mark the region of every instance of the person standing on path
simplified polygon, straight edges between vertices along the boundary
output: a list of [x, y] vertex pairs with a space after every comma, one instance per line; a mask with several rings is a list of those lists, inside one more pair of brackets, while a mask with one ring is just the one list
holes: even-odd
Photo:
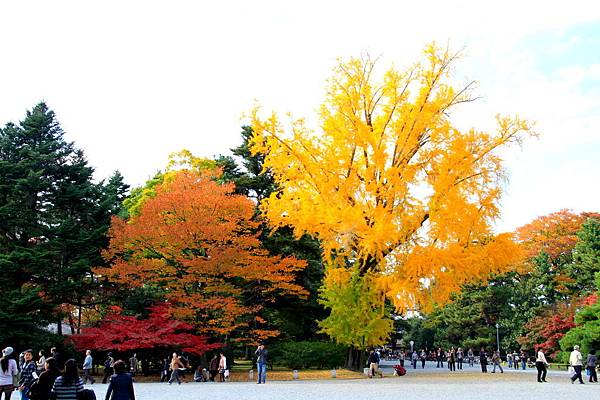
[[457, 364], [457, 368], [458, 370], [462, 370], [463, 369], [462, 367], [464, 355], [463, 349], [459, 347], [457, 350], [456, 354]]
[[480, 361], [482, 372], [483, 373], [487, 373], [487, 355], [485, 349], [486, 348], [481, 348], [480, 353]]
[[173, 353], [170, 365], [171, 372], [171, 376], [168, 382], [169, 385], [171, 385], [175, 379], [179, 384], [181, 384], [181, 380], [179, 376], [180, 368], [184, 368], [184, 366], [177, 354], [178, 353]]
[[4, 400], [10, 400], [12, 393], [14, 389], [14, 385], [13, 378], [18, 374], [18, 370], [16, 361], [9, 357], [14, 351], [12, 347], [7, 347], [2, 350], [2, 358], [0, 358], [0, 399], [2, 398], [2, 394], [4, 394]]
[[404, 367], [405, 355], [405, 354], [404, 350], [400, 350], [399, 357], [399, 362], [402, 367]]
[[474, 366], [474, 359], [475, 361], [474, 353], [471, 347], [468, 351], [467, 354], [469, 362], [469, 366], [472, 367]]
[[438, 348], [436, 355], [436, 362], [437, 360], [436, 368], [443, 368], [444, 366], [444, 362], [443, 360], [444, 354], [441, 348]]
[[89, 380], [91, 384], [95, 384], [95, 381], [91, 375], [91, 373], [93, 366], [93, 359], [91, 355], [91, 350], [86, 350], [86, 354], [82, 368], [84, 372], [84, 375], [83, 380], [84, 384]]
[[58, 400], [78, 400], [78, 394], [84, 390], [83, 382], [79, 376], [76, 361], [73, 359], [69, 359], [65, 364], [64, 373], [55, 380], [52, 390], [52, 394], [51, 398]]
[[255, 352], [256, 357], [257, 355], [257, 360], [258, 384], [262, 384], [266, 383], [266, 371], [268, 359], [268, 351], [262, 343], [260, 344]]
[[452, 346], [448, 353], [448, 357], [447, 361], [449, 370], [452, 371], [456, 371], [456, 367], [455, 362], [456, 356], [454, 348]]
[[412, 352], [411, 356], [412, 366], [413, 364], [413, 369], [415, 369], [417, 368], [417, 364], [419, 356], [418, 357], [418, 353], [416, 350]]
[[522, 370], [526, 370], [527, 362], [528, 357], [526, 352], [524, 351], [526, 350], [522, 350], [519, 357], [520, 357]]
[[589, 382], [592, 383], [596, 383], [598, 382], [596, 369], [597, 361], [596, 351], [592, 349], [589, 353], [587, 357], [586, 366], [589, 373]]
[[133, 379], [131, 375], [126, 373], [125, 361], [119, 360], [114, 363], [114, 370], [115, 374], [111, 376], [109, 385], [106, 393], [105, 400], [135, 400], [135, 394], [133, 384]]
[[519, 368], [519, 355], [516, 350], [513, 353], [513, 365], [515, 370], [518, 370]]
[[503, 370], [501, 364], [501, 358], [500, 353], [499, 351], [495, 351], [492, 356], [492, 358], [493, 368], [492, 373], [495, 373], [496, 367], [497, 366], [499, 367], [500, 371], [500, 373], [503, 373]]
[[23, 367], [21, 371], [21, 376], [19, 380], [19, 389], [21, 392], [21, 400], [28, 400], [29, 398], [28, 394], [32, 384], [37, 377], [33, 375], [37, 375], [37, 367], [33, 359], [32, 350], [28, 349], [23, 352], [24, 356], [24, 363]]
[[540, 348], [539, 347], [537, 354], [536, 360], [537, 378], [537, 382], [542, 383], [542, 382], [546, 382], [546, 378], [547, 370], [548, 363], [545, 357], [544, 351]]
[[575, 345], [573, 350], [570, 355], [569, 364], [573, 367], [574, 371], [574, 375], [570, 379], [573, 384], [578, 378], [580, 384], [584, 384], [581, 373], [583, 367], [582, 356], [579, 350], [579, 346]]
[[38, 374], [41, 374], [45, 369], [45, 364], [46, 358], [44, 355], [44, 351], [42, 350], [40, 350], [38, 354], [39, 356], [39, 358], [37, 362], [36, 362]]
[[427, 355], [426, 351], [423, 348], [420, 353], [420, 357], [422, 368], [423, 370], [425, 367]]
[[61, 374], [56, 362], [53, 357], [48, 357], [45, 361], [44, 371], [40, 374], [37, 385], [32, 386], [31, 393], [36, 400], [49, 400], [50, 398], [51, 391], [56, 380]]

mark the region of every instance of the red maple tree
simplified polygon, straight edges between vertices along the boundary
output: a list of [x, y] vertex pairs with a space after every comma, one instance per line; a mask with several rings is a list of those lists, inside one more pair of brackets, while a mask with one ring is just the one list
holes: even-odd
[[568, 331], [576, 326], [574, 319], [576, 312], [580, 307], [593, 304], [597, 301], [597, 295], [593, 294], [577, 301], [570, 305], [563, 304], [546, 311], [541, 315], [535, 317], [525, 324], [525, 328], [528, 333], [524, 336], [517, 338], [517, 342], [523, 347], [543, 350], [546, 355], [554, 360], [561, 349], [559, 342]]
[[176, 348], [191, 354], [201, 355], [208, 351], [223, 346], [218, 343], [209, 343], [206, 336], [196, 335], [193, 325], [173, 319], [170, 315], [168, 305], [160, 304], [150, 308], [150, 313], [148, 319], [142, 319], [131, 316], [122, 315], [120, 311], [110, 314], [96, 327], [83, 328], [81, 334], [73, 335], [69, 337], [77, 349], [82, 350], [88, 349], [106, 351], [110, 350], [125, 351], [164, 348], [162, 349], [170, 349]]

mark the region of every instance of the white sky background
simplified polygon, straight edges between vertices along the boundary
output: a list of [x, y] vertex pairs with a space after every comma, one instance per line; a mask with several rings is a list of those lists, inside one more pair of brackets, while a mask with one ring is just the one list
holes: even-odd
[[324, 84], [338, 57], [359, 56], [364, 50], [400, 67], [415, 62], [425, 44], [433, 40], [466, 49], [465, 58], [456, 65], [457, 81], [477, 80], [481, 100], [458, 111], [455, 116], [461, 127], [493, 128], [495, 113], [518, 115], [537, 122], [536, 130], [542, 135], [505, 155], [511, 180], [507, 186], [498, 231], [511, 230], [539, 216], [567, 207], [579, 211], [600, 211], [600, 1], [525, 2], [439, 1], [420, 2], [388, 1], [163, 1], [115, 1], [5, 1], [0, 4], [0, 124], [23, 119], [26, 111], [43, 99], [56, 112], [68, 139], [84, 150], [99, 180], [119, 169], [130, 185], [139, 185], [165, 165], [169, 153], [185, 148], [200, 156], [226, 155], [241, 142], [242, 115], [258, 100], [266, 110], [291, 111], [297, 116], [311, 117], [323, 98]]

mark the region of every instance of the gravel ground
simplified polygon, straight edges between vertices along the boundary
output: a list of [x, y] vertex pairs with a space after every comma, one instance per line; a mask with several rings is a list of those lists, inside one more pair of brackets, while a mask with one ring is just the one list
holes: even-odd
[[[453, 373], [427, 365], [425, 370], [410, 368], [406, 376], [355, 380], [290, 381], [267, 382], [264, 386], [253, 382], [203, 383], [185, 383], [181, 385], [168, 385], [164, 383], [140, 383], [135, 385], [136, 399], [163, 400], [171, 399], [184, 400], [219, 399], [254, 400], [333, 400], [360, 399], [379, 400], [398, 399], [407, 400], [440, 399], [449, 400], [507, 398], [530, 396], [543, 399], [585, 398], [589, 399], [600, 398], [600, 384], [570, 384], [568, 372], [551, 371], [547, 377], [548, 383], [537, 384], [534, 370], [522, 371], [507, 371], [503, 374], [482, 374], [475, 368], [469, 368]], [[98, 400], [104, 398], [107, 385], [96, 384], [88, 387], [95, 389]], [[385, 372], [390, 366], [384, 366]]]

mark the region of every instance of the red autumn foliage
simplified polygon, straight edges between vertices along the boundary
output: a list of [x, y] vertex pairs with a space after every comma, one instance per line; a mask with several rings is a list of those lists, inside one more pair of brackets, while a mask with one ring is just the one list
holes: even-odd
[[557, 356], [558, 352], [561, 350], [559, 342], [568, 331], [576, 326], [574, 319], [577, 309], [583, 306], [593, 304], [597, 301], [597, 295], [593, 294], [584, 298], [569, 306], [565, 305], [561, 305], [545, 312], [544, 314], [536, 317], [529, 321], [525, 326], [528, 333], [524, 336], [517, 338], [517, 342], [523, 347], [528, 348], [542, 349], [546, 355], [553, 359]]
[[168, 311], [167, 305], [158, 305], [150, 308], [149, 318], [142, 319], [117, 313], [109, 315], [97, 327], [83, 328], [81, 334], [73, 335], [70, 338], [77, 349], [82, 350], [90, 349], [106, 351], [111, 350], [124, 351], [161, 348], [166, 349], [176, 348], [191, 354], [201, 355], [208, 351], [223, 346], [218, 343], [207, 343], [207, 337], [195, 334], [193, 326], [187, 323], [172, 319]]

